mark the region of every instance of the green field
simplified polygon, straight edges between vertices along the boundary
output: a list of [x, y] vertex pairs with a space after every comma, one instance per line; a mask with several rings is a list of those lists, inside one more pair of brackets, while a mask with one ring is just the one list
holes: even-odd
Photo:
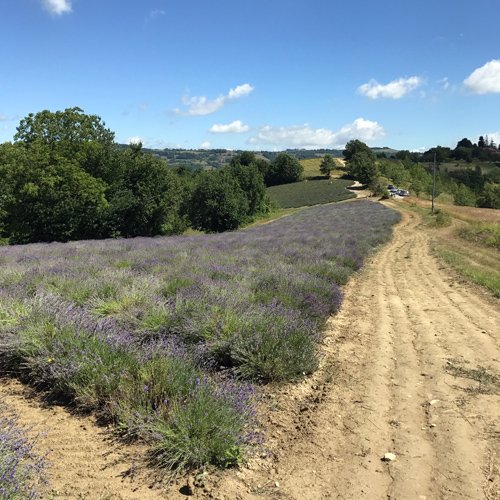
[[307, 180], [302, 182], [273, 186], [267, 189], [270, 198], [282, 208], [291, 208], [321, 204], [340, 201], [355, 197], [354, 193], [348, 191], [347, 188], [353, 181], [340, 179], [322, 180]]
[[[320, 171], [320, 167], [322, 160], [323, 162], [323, 157], [318, 157], [314, 158], [304, 159], [300, 160], [300, 164], [304, 167], [304, 177], [308, 179], [314, 178], [320, 176], [324, 176]], [[339, 169], [332, 172], [333, 176], [344, 173]], [[334, 158], [336, 164], [339, 168], [341, 165], [339, 158]]]

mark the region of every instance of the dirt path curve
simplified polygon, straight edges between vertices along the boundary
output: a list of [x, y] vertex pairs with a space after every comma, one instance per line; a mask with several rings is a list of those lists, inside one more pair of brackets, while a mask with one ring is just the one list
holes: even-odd
[[[304, 499], [336, 498], [343, 499], [500, 499], [500, 389], [499, 310], [498, 303], [456, 283], [429, 253], [429, 236], [420, 226], [417, 215], [405, 212], [393, 238], [347, 287], [345, 303], [339, 315], [331, 320], [322, 369], [313, 378], [279, 394], [268, 417], [272, 460], [258, 460], [220, 483], [219, 490], [231, 498], [249, 498], [256, 493], [271, 498]], [[397, 456], [393, 462], [380, 460], [387, 451]]]

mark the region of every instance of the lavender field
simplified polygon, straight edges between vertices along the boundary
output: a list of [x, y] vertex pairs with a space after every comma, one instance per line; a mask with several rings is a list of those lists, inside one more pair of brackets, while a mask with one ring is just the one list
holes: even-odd
[[309, 208], [271, 223], [236, 232], [213, 235], [125, 239], [0, 247], [0, 371], [13, 374], [45, 391], [48, 397], [59, 399], [111, 422], [123, 436], [149, 441], [155, 463], [169, 470], [197, 467], [210, 463], [225, 466], [239, 462], [247, 446], [260, 438], [254, 434], [254, 384], [291, 380], [312, 372], [318, 364], [317, 347], [327, 318], [338, 310], [342, 300], [341, 287], [374, 247], [390, 239], [392, 225], [400, 219], [398, 214], [375, 202], [358, 202]]

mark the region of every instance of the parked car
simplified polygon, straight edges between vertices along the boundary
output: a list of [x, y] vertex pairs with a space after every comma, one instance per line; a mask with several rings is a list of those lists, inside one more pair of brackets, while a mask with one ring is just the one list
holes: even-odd
[[408, 190], [400, 189], [398, 189], [397, 192], [398, 195], [401, 196], [409, 196], [410, 194]]

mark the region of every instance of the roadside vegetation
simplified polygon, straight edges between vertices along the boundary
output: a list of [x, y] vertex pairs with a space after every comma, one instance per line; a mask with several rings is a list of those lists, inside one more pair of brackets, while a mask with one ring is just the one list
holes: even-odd
[[425, 226], [435, 229], [433, 233], [433, 250], [436, 256], [452, 268], [466, 280], [484, 287], [496, 297], [500, 297], [500, 212], [469, 207], [459, 207], [441, 204], [432, 215], [429, 207], [424, 206], [421, 202], [417, 204], [413, 199], [406, 204], [411, 210], [419, 213]]
[[376, 203], [366, 202], [308, 208], [264, 225], [224, 234], [7, 246], [0, 248], [0, 368], [45, 391], [48, 397], [60, 399], [113, 424], [121, 434], [150, 443], [152, 461], [169, 471], [209, 464], [228, 466], [240, 462], [248, 445], [256, 441], [254, 414], [254, 384], [292, 380], [314, 371], [317, 365], [317, 347], [327, 318], [338, 310], [342, 300], [341, 286], [362, 264], [364, 257], [376, 246], [388, 240], [399, 214]]

